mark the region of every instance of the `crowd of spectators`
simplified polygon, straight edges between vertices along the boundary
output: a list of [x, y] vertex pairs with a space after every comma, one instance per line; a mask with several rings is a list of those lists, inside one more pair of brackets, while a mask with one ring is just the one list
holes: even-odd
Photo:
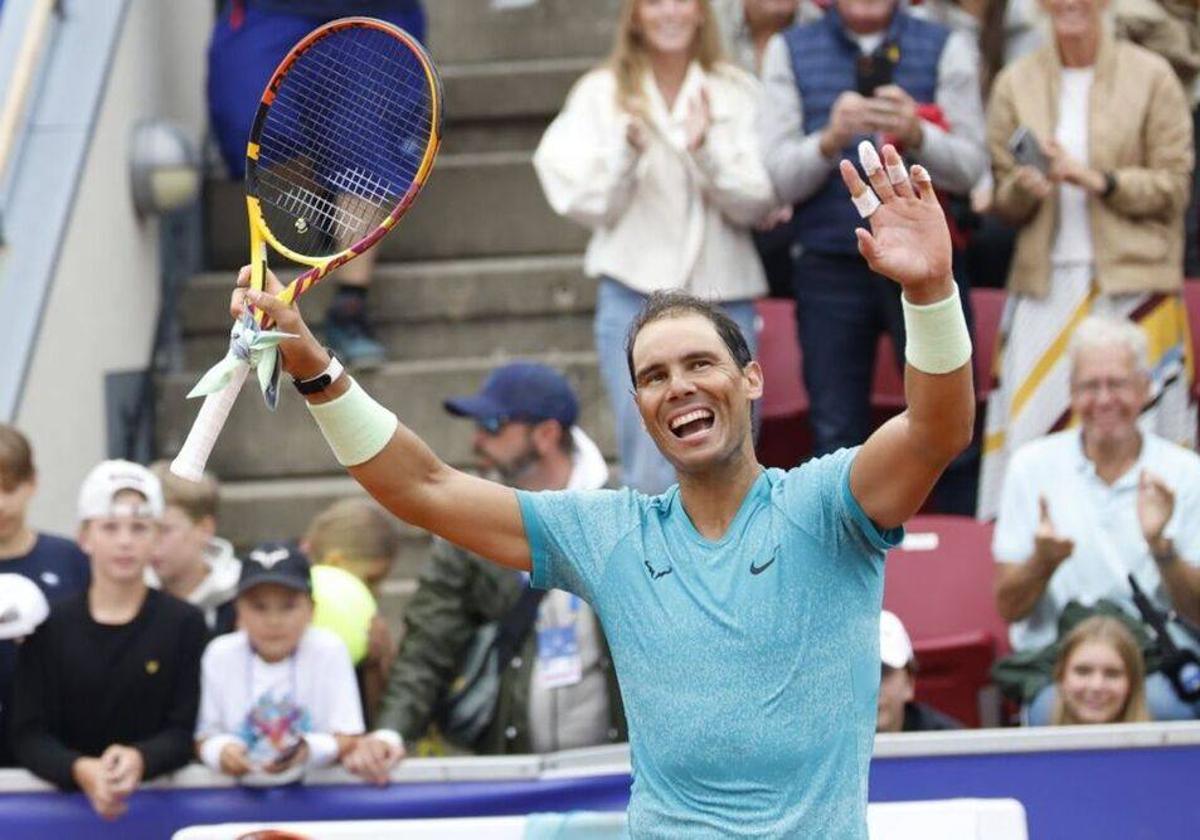
[[[628, 390], [625, 335], [649, 293], [678, 288], [717, 301], [755, 347], [757, 299], [769, 293], [793, 296], [816, 455], [861, 443], [870, 431], [870, 392], [879, 335], [905, 345], [898, 287], [870, 271], [855, 245], [856, 216], [835, 168], [863, 138], [890, 143], [931, 172], [954, 228], [960, 296], [969, 316], [972, 238], [998, 232], [1012, 244], [1007, 299], [983, 436], [978, 515], [995, 520], [996, 609], [1010, 626], [1013, 656], [996, 666], [996, 678], [1030, 725], [1190, 719], [1200, 716], [1200, 658], [1200, 479], [1190, 339], [1182, 296], [1185, 256], [1197, 233], [1183, 224], [1193, 194], [1195, 76], [1200, 64], [1197, 25], [1173, 2], [926, 0], [624, 0], [610, 57], [578, 81], [539, 144], [533, 164], [551, 207], [591, 230], [584, 271], [599, 283], [594, 329], [600, 372], [613, 410], [622, 483], [655, 494], [672, 483], [672, 471], [641, 426]], [[195, 760], [250, 785], [284, 784], [333, 763], [378, 784], [409, 751], [542, 752], [625, 740], [622, 702], [601, 626], [586, 603], [436, 540], [395, 636], [376, 603], [403, 541], [392, 517], [364, 498], [336, 502], [290, 541], [254, 546], [240, 561], [218, 533], [216, 479], [186, 483], [158, 464], [103, 461], [81, 483], [75, 539], [34, 532], [25, 515], [38, 483], [30, 445], [14, 427], [0, 425], [0, 765], [14, 762], [65, 789], [82, 789], [98, 814], [115, 819], [141, 782]], [[618, 480], [579, 421], [579, 401], [561, 372], [522, 361], [496, 368], [477, 393], [445, 401], [446, 413], [471, 423], [479, 470], [521, 490], [597, 489]], [[317, 21], [344, 13], [347, 3], [227, 2], [210, 45], [212, 124], [231, 174], [239, 177], [247, 124], [277, 56]], [[961, 722], [915, 700], [920, 668], [902, 616], [881, 613], [878, 732], [960, 728]], [[362, 314], [372, 263], [361, 259], [334, 296], [325, 331], [355, 364], [383, 358]], [[424, 33], [419, 2], [361, 0], [350, 5]]]

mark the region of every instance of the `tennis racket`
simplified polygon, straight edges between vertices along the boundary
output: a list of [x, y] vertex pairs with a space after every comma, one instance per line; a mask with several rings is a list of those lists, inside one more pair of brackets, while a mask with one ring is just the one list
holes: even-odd
[[[421, 45], [402, 29], [373, 18], [355, 17], [332, 21], [307, 34], [284, 58], [264, 90], [247, 144], [246, 201], [251, 243], [251, 289], [262, 290], [268, 245], [288, 259], [310, 267], [278, 295], [290, 304], [333, 271], [377, 244], [413, 203], [429, 175], [441, 141], [442, 95], [440, 76]], [[174, 474], [197, 481], [254, 361], [249, 343], [234, 339], [219, 390], [208, 394], [185, 442], [170, 468]], [[266, 326], [260, 310], [242, 324], [247, 336]]]

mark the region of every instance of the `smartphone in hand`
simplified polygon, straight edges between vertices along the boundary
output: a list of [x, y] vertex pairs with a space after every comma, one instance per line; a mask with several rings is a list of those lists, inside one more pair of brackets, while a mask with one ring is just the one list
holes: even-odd
[[1033, 132], [1027, 126], [1019, 126], [1013, 133], [1007, 144], [1009, 150], [1018, 164], [1030, 166], [1036, 169], [1044, 175], [1049, 175], [1050, 161]]
[[892, 83], [895, 63], [887, 54], [888, 50], [878, 50], [872, 53], [859, 56], [856, 62], [856, 88], [858, 93], [866, 98], [874, 96], [876, 89]]

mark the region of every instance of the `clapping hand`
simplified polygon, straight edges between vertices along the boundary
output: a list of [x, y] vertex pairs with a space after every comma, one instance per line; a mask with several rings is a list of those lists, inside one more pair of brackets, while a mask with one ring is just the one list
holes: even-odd
[[1039, 496], [1039, 521], [1035, 533], [1035, 546], [1034, 550], [1035, 560], [1043, 565], [1051, 574], [1073, 553], [1074, 541], [1062, 536], [1058, 533], [1050, 516], [1048, 502], [1045, 496]]
[[1143, 469], [1140, 473], [1137, 494], [1137, 514], [1144, 538], [1153, 551], [1160, 543], [1166, 526], [1174, 512], [1175, 502], [1174, 492], [1159, 477]]
[[685, 133], [688, 152], [696, 152], [705, 145], [708, 131], [712, 124], [711, 107], [710, 101], [706, 88], [701, 88], [698, 95], [688, 102], [688, 111], [685, 121]]

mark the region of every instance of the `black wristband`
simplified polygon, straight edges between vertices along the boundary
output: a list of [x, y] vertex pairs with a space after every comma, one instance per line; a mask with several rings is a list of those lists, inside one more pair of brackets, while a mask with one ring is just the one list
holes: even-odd
[[1110, 172], [1103, 173], [1105, 183], [1103, 189], [1100, 194], [1101, 198], [1108, 198], [1114, 193], [1117, 187], [1117, 180], [1115, 174]]
[[312, 378], [304, 380], [292, 379], [293, 385], [300, 394], [307, 396], [324, 390], [343, 374], [344, 368], [335, 355], [330, 352], [330, 363], [323, 372]]

